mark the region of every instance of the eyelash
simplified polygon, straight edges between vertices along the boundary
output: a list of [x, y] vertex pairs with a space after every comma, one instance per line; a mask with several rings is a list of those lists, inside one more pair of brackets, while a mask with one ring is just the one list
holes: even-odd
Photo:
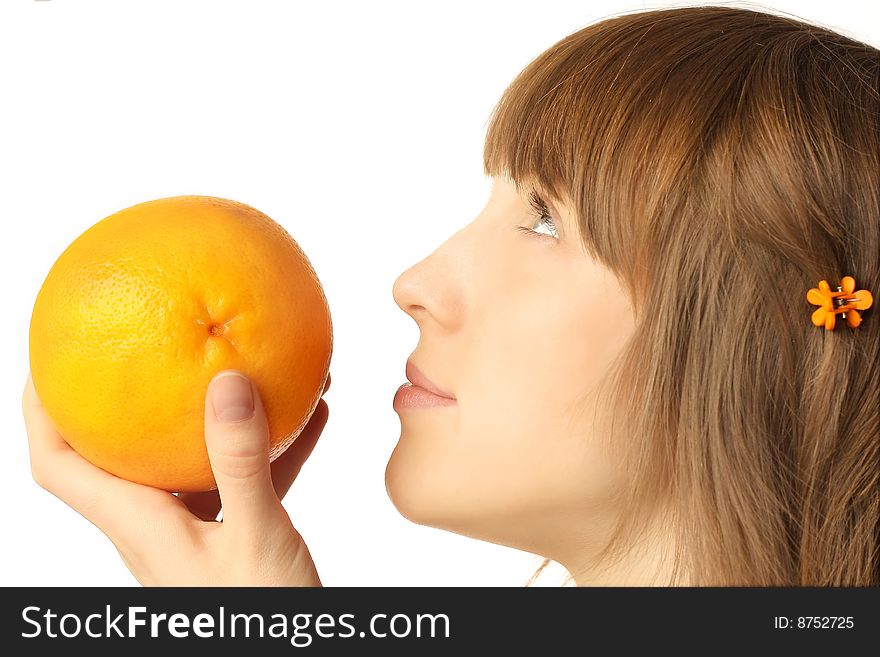
[[[549, 214], [549, 210], [544, 200], [533, 190], [529, 195], [529, 202], [537, 217], [542, 220], [556, 233], [556, 226]], [[517, 226], [518, 229], [531, 235], [536, 235], [556, 239], [558, 238], [538, 232], [527, 227]]]

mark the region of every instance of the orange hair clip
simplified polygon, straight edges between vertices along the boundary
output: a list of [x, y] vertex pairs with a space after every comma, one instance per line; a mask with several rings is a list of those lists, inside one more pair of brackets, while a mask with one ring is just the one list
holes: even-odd
[[833, 330], [835, 326], [835, 316], [841, 312], [848, 326], [855, 328], [861, 324], [862, 320], [858, 310], [866, 310], [873, 304], [872, 294], [866, 289], [855, 291], [855, 279], [851, 276], [846, 276], [841, 279], [841, 284], [837, 286], [837, 291], [832, 292], [826, 280], [820, 280], [818, 288], [811, 288], [808, 292], [806, 297], [810, 304], [820, 306], [812, 314], [812, 323], [817, 326], [825, 326], [826, 330]]

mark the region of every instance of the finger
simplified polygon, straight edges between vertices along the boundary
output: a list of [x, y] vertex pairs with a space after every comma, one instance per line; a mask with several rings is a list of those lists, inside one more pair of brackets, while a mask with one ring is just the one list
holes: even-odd
[[329, 415], [329, 408], [325, 400], [320, 400], [317, 405], [307, 425], [294, 441], [272, 464], [272, 474], [275, 490], [279, 499], [283, 498], [295, 480], [305, 462], [313, 450], [327, 422]]
[[157, 522], [178, 522], [183, 519], [185, 510], [171, 493], [125, 480], [115, 476], [92, 464], [77, 453], [57, 431], [48, 413], [39, 401], [32, 379], [29, 374], [22, 397], [22, 408], [25, 421], [33, 477], [37, 483], [73, 508], [105, 533], [117, 547], [129, 550], [137, 546], [150, 544], [155, 541]]
[[[324, 400], [320, 400], [307, 425], [291, 445], [271, 463], [270, 469], [274, 488], [278, 499], [283, 499], [301, 469], [303, 464], [311, 453], [329, 417], [329, 408]], [[177, 496], [195, 516], [206, 521], [216, 520], [221, 508], [220, 496], [217, 490], [202, 492], [180, 492]]]
[[205, 417], [205, 437], [207, 450], [222, 505], [224, 526], [256, 536], [263, 522], [276, 514], [280, 507], [280, 502], [273, 488], [269, 457], [269, 430], [264, 408], [256, 387], [238, 370], [223, 370], [211, 380], [206, 394]]

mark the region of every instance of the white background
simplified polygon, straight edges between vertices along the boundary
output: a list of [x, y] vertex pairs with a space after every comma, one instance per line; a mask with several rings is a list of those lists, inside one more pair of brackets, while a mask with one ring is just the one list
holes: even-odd
[[[522, 585], [540, 562], [538, 556], [413, 524], [398, 514], [385, 493], [384, 469], [401, 429], [391, 401], [418, 340], [417, 324], [394, 304], [391, 289], [396, 277], [477, 216], [488, 197], [490, 182], [482, 173], [482, 144], [489, 113], [506, 86], [529, 61], [565, 35], [611, 14], [687, 3], [591, 2], [371, 2], [4, 0], [0, 9], [0, 182], [2, 193], [2, 276], [6, 313], [0, 326], [3, 366], [0, 381], [4, 442], [0, 476], [3, 505], [0, 575], [1, 585], [137, 585], [108, 539], [90, 523], [31, 480], [20, 397], [28, 370], [28, 328], [34, 299], [51, 265], [69, 243], [99, 219], [140, 201], [181, 194], [215, 195], [251, 204], [281, 223], [306, 251], [327, 293], [335, 329], [329, 421], [322, 437], [284, 503], [309, 546], [325, 585]], [[830, 2], [725, 3], [736, 6], [785, 12], [879, 45], [880, 15], [876, 3], [837, 0]], [[556, 565], [538, 583], [557, 587], [566, 573]]]

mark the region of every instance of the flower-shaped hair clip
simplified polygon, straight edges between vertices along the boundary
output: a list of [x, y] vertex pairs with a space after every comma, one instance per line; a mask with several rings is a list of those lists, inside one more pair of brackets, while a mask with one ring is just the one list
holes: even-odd
[[848, 326], [855, 328], [861, 324], [862, 319], [858, 311], [867, 309], [872, 305], [873, 299], [872, 294], [866, 289], [855, 291], [855, 279], [851, 276], [846, 276], [841, 279], [841, 284], [837, 286], [837, 291], [831, 291], [830, 287], [826, 280], [820, 280], [818, 288], [811, 288], [807, 294], [807, 299], [811, 304], [819, 306], [812, 314], [812, 323], [817, 326], [825, 326], [826, 330], [833, 330], [835, 326], [835, 316], [841, 312]]

